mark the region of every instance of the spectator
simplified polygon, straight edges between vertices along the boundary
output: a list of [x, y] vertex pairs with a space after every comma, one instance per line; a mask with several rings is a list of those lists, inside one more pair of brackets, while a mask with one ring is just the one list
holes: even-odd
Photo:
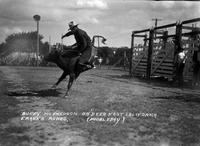
[[193, 58], [193, 75], [192, 86], [199, 86], [200, 84], [200, 46], [198, 46], [198, 49], [194, 51]]
[[174, 81], [178, 81], [178, 86], [183, 86], [184, 80], [183, 74], [186, 60], [187, 59], [186, 52], [183, 50], [177, 54], [177, 62], [175, 63], [176, 69], [175, 73], [175, 77]]

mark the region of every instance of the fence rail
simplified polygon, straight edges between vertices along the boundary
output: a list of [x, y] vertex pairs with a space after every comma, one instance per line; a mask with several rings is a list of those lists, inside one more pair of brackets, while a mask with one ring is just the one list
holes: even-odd
[[[200, 22], [200, 18], [195, 18], [193, 19], [187, 20], [156, 27], [151, 29], [145, 29], [132, 32], [131, 49], [131, 56], [130, 61], [131, 59], [129, 71], [131, 75], [139, 75], [147, 77], [145, 78], [150, 78], [153, 76], [163, 76], [168, 78], [172, 78], [177, 75], [175, 75], [177, 68], [176, 69], [177, 57], [178, 53], [182, 51], [183, 48], [186, 53], [187, 57], [184, 70], [184, 78], [191, 80], [192, 76], [192, 58], [194, 51], [198, 49], [196, 46], [200, 45], [200, 40], [196, 38], [195, 40], [193, 36], [198, 36], [200, 33], [199, 27], [189, 26], [184, 26], [184, 24], [191, 24], [196, 22]], [[134, 45], [135, 38], [143, 39], [143, 45], [137, 46]], [[174, 27], [175, 31], [174, 34], [168, 34], [168, 31], [165, 30], [172, 27]], [[183, 32], [184, 29], [187, 32]], [[174, 38], [170, 40], [169, 38]]]

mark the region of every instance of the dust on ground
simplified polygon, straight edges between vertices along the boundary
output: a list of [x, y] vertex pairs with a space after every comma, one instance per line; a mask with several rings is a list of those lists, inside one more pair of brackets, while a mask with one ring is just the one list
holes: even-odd
[[[176, 88], [169, 86], [159, 86], [149, 83], [143, 82], [134, 78], [128, 78], [125, 72], [117, 70], [109, 70], [104, 68], [100, 69], [96, 69], [83, 73], [74, 84], [68, 98], [63, 98], [66, 88], [66, 81], [62, 82], [56, 90], [50, 88], [56, 81], [62, 72], [59, 68], [37, 67], [0, 67], [2, 79], [0, 83], [1, 87], [1, 102], [0, 107], [1, 111], [0, 130], [1, 128], [0, 139], [0, 145], [5, 146], [19, 145], [22, 146], [33, 145], [55, 146], [78, 145], [83, 146], [94, 145], [111, 146], [123, 145], [130, 146], [158, 146], [162, 145], [171, 146], [177, 146], [182, 145], [191, 146], [200, 144], [199, 138], [200, 134], [200, 99], [200, 94], [199, 90], [184, 89]], [[22, 119], [24, 113], [30, 112], [40, 113], [41, 119]], [[54, 114], [52, 113], [63, 114], [58, 120], [48, 118]], [[50, 115], [44, 115], [49, 112]]]

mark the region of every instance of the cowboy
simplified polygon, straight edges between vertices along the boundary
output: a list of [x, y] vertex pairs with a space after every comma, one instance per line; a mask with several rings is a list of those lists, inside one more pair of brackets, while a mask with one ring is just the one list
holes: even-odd
[[[93, 68], [93, 66], [89, 61], [91, 56], [92, 44], [91, 40], [87, 33], [83, 30], [78, 28], [78, 24], [74, 25], [74, 22], [72, 21], [68, 24], [69, 26], [69, 32], [67, 32], [64, 36], [63, 34], [62, 39], [69, 36], [74, 35], [76, 42], [76, 43], [71, 46], [71, 51], [74, 50], [72, 51], [77, 51], [81, 57], [79, 59], [79, 64], [84, 65], [85, 65], [89, 68]], [[62, 56], [69, 56], [70, 54], [70, 50], [65, 52]]]

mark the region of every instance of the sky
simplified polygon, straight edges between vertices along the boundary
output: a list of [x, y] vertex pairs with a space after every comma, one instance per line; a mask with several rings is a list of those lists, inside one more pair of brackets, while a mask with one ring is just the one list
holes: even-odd
[[[158, 22], [158, 26], [166, 24], [200, 17], [200, 2], [196, 1], [146, 1], [124, 0], [0, 0], [0, 43], [5, 41], [5, 38], [12, 33], [35, 31], [36, 29], [36, 23], [33, 19], [33, 16], [37, 14], [41, 16], [41, 19], [39, 23], [39, 31], [44, 37], [43, 41], [47, 41], [51, 40], [51, 45], [57, 42], [61, 42], [61, 35], [64, 34], [68, 31], [68, 22], [73, 21], [82, 29], [86, 31], [90, 37], [97, 35], [103, 35], [107, 40], [107, 46], [112, 47], [120, 47], [125, 46], [130, 47], [131, 43], [131, 35], [132, 31], [150, 28], [156, 23], [151, 18], [158, 18], [163, 20]], [[70, 45], [75, 42], [73, 36], [66, 38], [62, 42], [66, 45]]]

